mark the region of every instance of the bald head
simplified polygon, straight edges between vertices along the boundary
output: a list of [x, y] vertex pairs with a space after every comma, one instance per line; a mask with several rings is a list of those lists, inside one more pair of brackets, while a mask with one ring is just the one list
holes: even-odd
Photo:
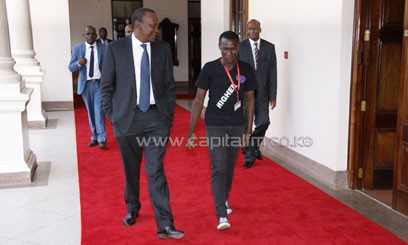
[[249, 38], [254, 41], [258, 41], [260, 37], [261, 29], [261, 25], [259, 21], [255, 19], [251, 19], [247, 24], [247, 34], [248, 38]]
[[84, 32], [83, 36], [84, 36], [86, 42], [91, 45], [94, 44], [95, 41], [97, 36], [96, 31], [96, 29], [91, 25], [89, 25], [84, 28]]

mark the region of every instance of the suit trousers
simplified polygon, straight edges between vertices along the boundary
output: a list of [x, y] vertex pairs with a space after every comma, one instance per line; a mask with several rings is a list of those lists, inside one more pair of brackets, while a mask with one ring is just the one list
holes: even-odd
[[102, 99], [100, 91], [100, 80], [87, 81], [83, 92], [82, 93], [82, 97], [86, 106], [87, 110], [89, 123], [91, 132], [92, 133], [91, 140], [101, 142], [106, 142], [105, 119], [105, 115], [103, 111], [102, 104]]
[[245, 157], [245, 161], [255, 161], [261, 145], [265, 135], [267, 129], [270, 123], [269, 116], [269, 101], [264, 99], [265, 100], [255, 99], [255, 119], [254, 121], [255, 125], [255, 129], [250, 138], [249, 142], [249, 146], [244, 149], [243, 150]]
[[206, 133], [208, 144], [211, 167], [211, 184], [215, 207], [217, 217], [227, 217], [225, 202], [228, 199], [232, 185], [233, 178], [236, 159], [240, 148], [240, 141], [244, 130], [244, 126], [206, 126]]
[[173, 216], [170, 208], [169, 199], [169, 189], [163, 165], [163, 160], [165, 155], [166, 147], [170, 131], [169, 127], [164, 120], [155, 106], [151, 106], [147, 112], [136, 110], [130, 129], [125, 135], [116, 136], [119, 145], [125, 176], [125, 200], [128, 211], [138, 210], [142, 207], [139, 198], [140, 164], [144, 153], [145, 170], [148, 178], [148, 191], [153, 207], [158, 230], [162, 230], [167, 226], [173, 226]]

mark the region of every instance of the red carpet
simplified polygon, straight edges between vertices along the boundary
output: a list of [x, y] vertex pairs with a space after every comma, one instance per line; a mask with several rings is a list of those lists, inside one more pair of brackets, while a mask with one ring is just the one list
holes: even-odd
[[[171, 204], [177, 228], [185, 232], [185, 239], [162, 241], [156, 237], [156, 226], [150, 201], [147, 192], [146, 176], [142, 173], [141, 184], [141, 195], [142, 209], [135, 225], [130, 227], [122, 226], [122, 219], [126, 212], [123, 194], [124, 178], [118, 148], [110, 127], [106, 151], [96, 147], [90, 148], [86, 146], [89, 140], [88, 122], [85, 107], [75, 109], [77, 132], [77, 142], [81, 208], [82, 232], [82, 244], [215, 244], [406, 244], [389, 232], [268, 159], [257, 162], [252, 169], [242, 169], [243, 159], [241, 155], [237, 165], [230, 201], [234, 213], [230, 214], [231, 230], [216, 231], [217, 220], [215, 216], [210, 186], [210, 171], [207, 148], [198, 148], [192, 151], [181, 147], [169, 147], [165, 160], [165, 167], [171, 195]], [[186, 136], [190, 113], [177, 105], [172, 136]], [[204, 136], [202, 119], [198, 128], [198, 136]]]

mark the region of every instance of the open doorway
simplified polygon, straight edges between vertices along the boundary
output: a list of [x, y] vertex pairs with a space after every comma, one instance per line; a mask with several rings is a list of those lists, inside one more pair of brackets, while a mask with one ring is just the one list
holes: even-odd
[[191, 92], [195, 93], [195, 83], [199, 73], [201, 69], [201, 7], [201, 0], [188, 0], [188, 21], [189, 31], [188, 35], [189, 45], [189, 79], [188, 86]]

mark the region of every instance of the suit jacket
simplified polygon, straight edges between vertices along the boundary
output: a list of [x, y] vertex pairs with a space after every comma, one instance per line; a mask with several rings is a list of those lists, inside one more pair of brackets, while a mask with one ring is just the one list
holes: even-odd
[[[268, 100], [266, 101], [276, 100], [277, 88], [277, 67], [275, 45], [265, 40], [261, 39], [260, 42], [258, 61], [258, 65], [256, 71], [255, 70], [258, 86], [258, 87], [255, 93], [258, 101]], [[239, 59], [248, 63], [255, 69], [254, 59], [253, 57], [251, 44], [248, 38], [240, 43], [238, 53], [238, 57]]]
[[[100, 38], [96, 40], [96, 42], [101, 43], [102, 43]], [[110, 39], [105, 39], [109, 42], [108, 43], [112, 42], [112, 40]]]
[[[129, 129], [137, 108], [136, 78], [135, 73], [132, 49], [132, 38], [131, 36], [109, 43], [105, 49], [102, 73], [101, 88], [101, 93], [103, 101], [103, 110], [112, 123], [122, 134], [126, 134]], [[169, 44], [157, 39], [151, 45], [150, 64], [153, 93], [157, 108], [159, 112], [170, 128], [172, 125], [176, 98], [175, 93], [172, 57]]]
[[[79, 66], [78, 61], [80, 59], [84, 57], [85, 57], [85, 50], [86, 46], [85, 42], [82, 43], [75, 46], [72, 52], [71, 59], [69, 65], [69, 69], [71, 72], [75, 72], [79, 70], [78, 80], [77, 93], [78, 94], [82, 94], [83, 91], [85, 87], [87, 79], [87, 65]], [[105, 46], [100, 43], [95, 42], [95, 43], [97, 50], [98, 56], [99, 68], [102, 72], [102, 66], [103, 59], [104, 47]]]

